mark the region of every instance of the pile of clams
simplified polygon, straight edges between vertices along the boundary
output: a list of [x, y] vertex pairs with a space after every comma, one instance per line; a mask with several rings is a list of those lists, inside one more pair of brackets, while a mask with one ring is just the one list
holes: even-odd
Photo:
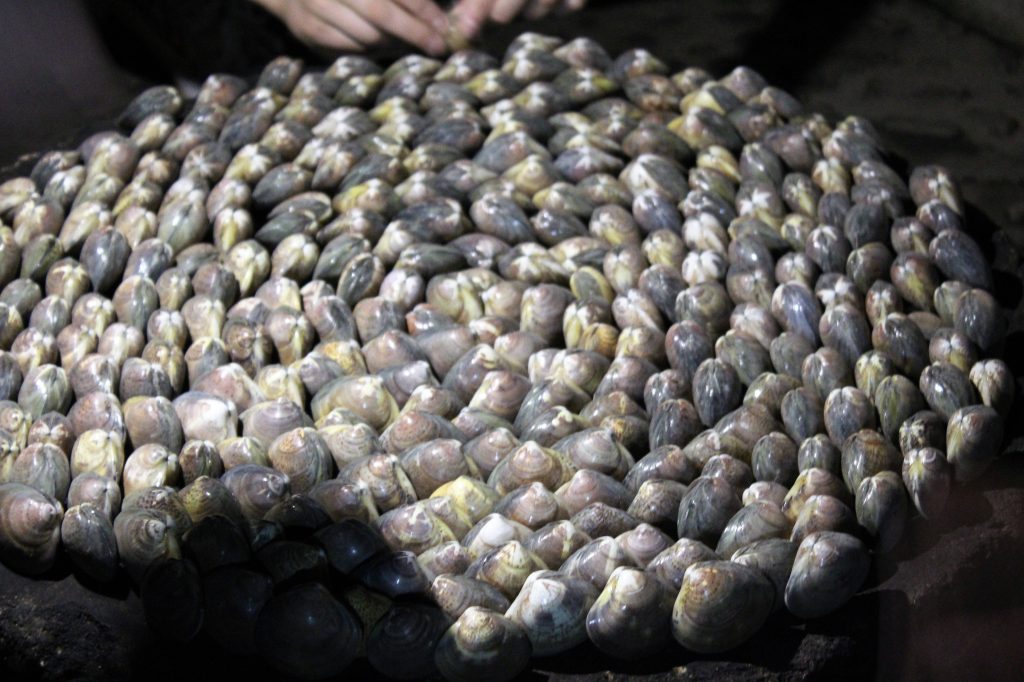
[[177, 642], [207, 636], [233, 653], [260, 655], [283, 673], [307, 679], [334, 676], [359, 656], [387, 676], [503, 679], [586, 642], [613, 656], [639, 659], [674, 643], [698, 653], [723, 652], [751, 638], [775, 611], [811, 620], [838, 609], [862, 587], [874, 555], [894, 548], [910, 515], [941, 515], [952, 485], [978, 477], [998, 454], [1015, 381], [999, 355], [1006, 328], [983, 252], [965, 229], [962, 199], [947, 169], [922, 165], [903, 178], [892, 166], [871, 123], [854, 116], [832, 124], [743, 66], [718, 79], [696, 67], [675, 73], [643, 48], [612, 56], [590, 39], [523, 34], [498, 58], [466, 49], [442, 61], [411, 54], [384, 68], [361, 56], [343, 56], [319, 73], [288, 57], [271, 61], [254, 85], [229, 75], [211, 75], [191, 102], [173, 87], [151, 87], [129, 105], [115, 130], [41, 157], [29, 175], [0, 184], [0, 561], [20, 574], [46, 574], [60, 560], [93, 584], [129, 579], [138, 587], [151, 627]]

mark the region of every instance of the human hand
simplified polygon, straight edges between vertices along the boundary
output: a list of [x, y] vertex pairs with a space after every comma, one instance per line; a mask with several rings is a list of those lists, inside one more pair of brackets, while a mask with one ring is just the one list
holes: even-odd
[[449, 25], [446, 15], [432, 0], [252, 0], [279, 18], [297, 38], [311, 45], [336, 50], [362, 51], [385, 40], [389, 36], [402, 40], [420, 48], [429, 54], [441, 55], [446, 49], [444, 37]]
[[489, 22], [505, 24], [521, 15], [530, 20], [540, 19], [553, 11], [575, 11], [580, 9], [586, 4], [586, 0], [458, 0], [449, 13], [455, 26], [462, 35], [469, 39], [476, 37], [484, 25]]

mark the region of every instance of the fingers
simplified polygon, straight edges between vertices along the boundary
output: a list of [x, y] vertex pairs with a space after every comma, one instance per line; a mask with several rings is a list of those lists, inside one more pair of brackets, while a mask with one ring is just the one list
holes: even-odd
[[459, 0], [451, 11], [452, 18], [461, 33], [470, 39], [477, 36], [484, 24], [490, 21], [497, 23], [507, 23], [521, 14], [527, 19], [536, 20], [548, 15], [555, 9], [561, 12], [579, 10], [586, 4], [586, 0]]
[[530, 20], [537, 20], [542, 18], [547, 15], [558, 6], [566, 4], [563, 0], [532, 0], [524, 12], [524, 16]]
[[501, 24], [506, 24], [513, 20], [522, 10], [529, 0], [495, 0], [492, 6], [489, 17], [491, 21]]
[[347, 0], [346, 4], [379, 30], [421, 48], [427, 53], [438, 55], [446, 51], [443, 33], [430, 24], [422, 17], [411, 14], [405, 5], [415, 6], [423, 0], [405, 0], [404, 5], [391, 0]]
[[450, 10], [450, 15], [458, 30], [468, 39], [472, 39], [478, 36], [483, 26], [490, 16], [491, 7], [496, 0], [461, 0]]
[[442, 34], [448, 29], [448, 19], [444, 12], [440, 9], [436, 3], [431, 0], [396, 0], [394, 1], [408, 13], [415, 17], [419, 17], [436, 31]]
[[334, 0], [316, 0], [310, 3], [310, 9], [322, 22], [339, 34], [360, 46], [358, 49], [363, 49], [380, 41], [383, 37], [382, 32], [348, 6]]

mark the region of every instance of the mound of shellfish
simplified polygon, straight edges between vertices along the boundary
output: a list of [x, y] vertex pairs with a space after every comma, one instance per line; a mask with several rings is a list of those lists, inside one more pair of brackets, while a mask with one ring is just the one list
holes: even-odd
[[158, 636], [184, 643], [202, 635], [235, 654], [261, 656], [279, 672], [306, 680], [336, 676], [358, 658], [393, 678], [505, 679], [587, 642], [611, 656], [637, 660], [674, 645], [701, 654], [727, 651], [750, 639], [777, 611], [810, 620], [837, 610], [863, 587], [874, 556], [895, 548], [910, 515], [940, 516], [953, 485], [980, 477], [998, 453], [1015, 383], [1000, 355], [1006, 328], [983, 252], [966, 230], [962, 200], [948, 169], [924, 165], [901, 177], [869, 122], [853, 116], [833, 124], [743, 66], [718, 79], [696, 67], [675, 72], [642, 48], [613, 57], [594, 41], [522, 34], [500, 59], [469, 49], [442, 61], [411, 54], [384, 68], [363, 57], [343, 56], [321, 72], [286, 57], [270, 62], [254, 85], [229, 75], [210, 75], [192, 102], [172, 87], [151, 87], [131, 102], [114, 130], [42, 156], [29, 175], [0, 184], [0, 561], [23, 575], [47, 574], [63, 552], [79, 574], [100, 584], [130, 579]]

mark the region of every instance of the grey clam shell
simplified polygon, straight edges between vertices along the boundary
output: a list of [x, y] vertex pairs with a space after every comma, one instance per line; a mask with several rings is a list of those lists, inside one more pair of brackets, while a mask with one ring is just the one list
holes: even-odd
[[830, 531], [823, 531], [809, 535], [800, 543], [785, 593], [785, 603], [790, 612], [801, 618], [818, 618], [839, 608], [857, 592], [866, 578], [870, 565], [870, 560], [862, 542], [851, 535]]
[[118, 550], [112, 523], [105, 512], [88, 501], [68, 508], [61, 525], [61, 542], [76, 567], [89, 577], [100, 582], [109, 582], [115, 578], [118, 567]]
[[677, 520], [679, 537], [699, 540], [709, 545], [715, 544], [731, 518], [742, 506], [738, 491], [724, 478], [701, 476], [692, 483], [681, 499]]
[[957, 410], [950, 415], [946, 433], [946, 456], [953, 469], [954, 477], [958, 482], [970, 481], [982, 475], [992, 463], [999, 452], [1003, 437], [1003, 420], [991, 407], [980, 405], [970, 405]]
[[898, 543], [903, 533], [907, 521], [908, 513], [907, 496], [900, 475], [895, 472], [883, 471], [862, 481], [856, 495], [856, 511], [858, 523], [875, 537], [877, 552], [890, 552]]
[[653, 575], [634, 568], [620, 567], [613, 572], [604, 588], [587, 614], [586, 628], [589, 638], [599, 649], [619, 658], [637, 659], [657, 652], [668, 643], [673, 599], [668, 587]]

